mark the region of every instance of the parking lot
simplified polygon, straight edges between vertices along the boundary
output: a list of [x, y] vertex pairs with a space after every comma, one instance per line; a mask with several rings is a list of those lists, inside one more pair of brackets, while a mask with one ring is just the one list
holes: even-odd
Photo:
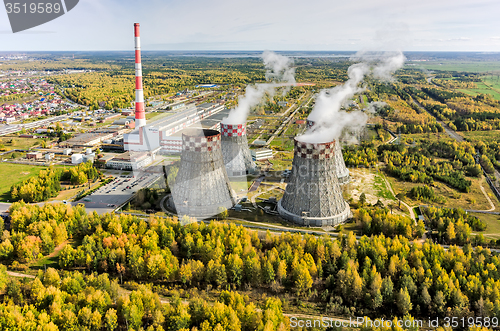
[[89, 213], [96, 211], [99, 215], [113, 211], [132, 198], [135, 193], [141, 189], [148, 187], [154, 183], [162, 174], [156, 174], [143, 173], [135, 176], [133, 175], [122, 175], [117, 177], [110, 183], [102, 187], [91, 195], [88, 196], [82, 200], [75, 203], [83, 203]]

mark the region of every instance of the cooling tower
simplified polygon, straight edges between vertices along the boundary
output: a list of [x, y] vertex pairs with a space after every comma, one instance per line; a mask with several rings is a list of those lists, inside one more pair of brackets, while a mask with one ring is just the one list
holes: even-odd
[[[349, 171], [346, 167], [343, 157], [342, 149], [340, 143], [336, 143], [335, 146], [335, 153], [336, 169], [337, 175], [340, 185], [344, 185], [350, 182], [350, 175]], [[308, 129], [314, 125], [316, 123], [313, 121], [307, 120], [307, 127]], [[338, 138], [335, 142], [339, 142]]]
[[229, 177], [235, 177], [244, 176], [248, 173], [254, 172], [256, 168], [255, 164], [252, 159], [248, 144], [246, 133], [246, 124], [227, 124], [221, 123], [221, 130], [222, 138], [221, 142], [222, 146], [222, 153], [225, 166]]
[[334, 226], [343, 222], [350, 216], [349, 206], [342, 196], [342, 191], [338, 181], [336, 169], [337, 165], [336, 155], [336, 142], [314, 144], [301, 142], [295, 138], [294, 158], [292, 165], [292, 171], [283, 197], [278, 203], [278, 211], [281, 217], [298, 224], [317, 226]]
[[182, 151], [180, 165], [178, 173], [174, 183], [171, 188], [172, 196], [170, 202], [176, 210], [178, 215], [185, 215], [202, 218], [214, 216], [220, 212], [220, 207], [224, 207], [228, 209], [233, 207], [236, 201], [234, 194], [230, 186], [228, 176], [224, 165], [221, 148], [221, 134], [215, 130], [200, 130], [191, 130], [182, 136]]

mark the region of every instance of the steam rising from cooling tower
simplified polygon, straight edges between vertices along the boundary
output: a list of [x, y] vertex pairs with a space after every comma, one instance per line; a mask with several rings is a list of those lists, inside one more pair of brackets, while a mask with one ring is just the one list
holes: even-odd
[[182, 151], [180, 164], [178, 173], [172, 186], [171, 184], [172, 197], [169, 202], [176, 210], [178, 215], [187, 215], [191, 217], [199, 217], [203, 218], [213, 216], [219, 213], [221, 207], [228, 209], [232, 208], [236, 202], [233, 191], [230, 186], [228, 177], [223, 160], [221, 149], [221, 134], [215, 130], [193, 130], [182, 135]]
[[358, 129], [365, 125], [368, 118], [367, 114], [361, 111], [346, 112], [340, 108], [357, 93], [362, 92], [364, 88], [358, 86], [363, 80], [366, 75], [370, 74], [379, 79], [393, 81], [391, 74], [403, 66], [405, 59], [404, 55], [400, 52], [393, 52], [391, 53], [358, 53], [351, 60], [360, 60], [364, 62], [355, 64], [349, 67], [348, 72], [349, 79], [343, 84], [329, 89], [322, 90], [316, 99], [316, 103], [308, 119], [315, 122], [315, 125], [298, 138], [301, 142], [318, 143], [330, 142], [339, 138], [345, 128], [349, 128]]
[[295, 70], [292, 66], [293, 64], [293, 60], [287, 57], [266, 50], [262, 55], [264, 64], [266, 69], [266, 80], [271, 81], [271, 83], [258, 84], [254, 86], [248, 85], [246, 89], [245, 95], [239, 98], [237, 107], [231, 110], [231, 111], [227, 117], [223, 119], [222, 123], [227, 124], [244, 124], [251, 109], [260, 103], [264, 96], [267, 94], [273, 95], [276, 87], [283, 86], [283, 83], [290, 84], [296, 83], [294, 76]]
[[273, 95], [276, 87], [295, 83], [293, 61], [289, 58], [269, 51], [265, 51], [262, 56], [266, 72], [265, 76], [267, 81], [271, 81], [272, 83], [259, 84], [254, 86], [247, 86], [245, 95], [238, 100], [238, 106], [229, 113], [228, 117], [224, 118], [221, 124], [222, 142], [223, 156], [229, 177], [237, 177], [244, 176], [250, 172], [254, 172], [256, 166], [251, 157], [246, 134], [246, 120], [251, 109], [260, 103], [266, 94]]

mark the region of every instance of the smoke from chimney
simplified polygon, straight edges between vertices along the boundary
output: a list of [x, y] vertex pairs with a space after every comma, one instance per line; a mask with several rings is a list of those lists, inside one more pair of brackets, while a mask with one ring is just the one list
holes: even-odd
[[392, 75], [395, 71], [403, 66], [405, 58], [402, 52], [380, 53], [360, 52], [353, 56], [350, 60], [362, 62], [353, 65], [348, 68], [348, 75], [349, 79], [343, 84], [329, 89], [322, 90], [317, 97], [315, 106], [307, 119], [316, 123], [302, 135], [296, 138], [300, 141], [311, 143], [323, 143], [332, 141], [340, 137], [344, 128], [358, 129], [365, 125], [368, 119], [368, 115], [364, 112], [360, 111], [355, 111], [349, 112], [340, 109], [344, 104], [357, 93], [362, 92], [365, 88], [357, 86], [362, 82], [366, 75], [370, 74], [376, 78], [387, 81], [394, 81]]

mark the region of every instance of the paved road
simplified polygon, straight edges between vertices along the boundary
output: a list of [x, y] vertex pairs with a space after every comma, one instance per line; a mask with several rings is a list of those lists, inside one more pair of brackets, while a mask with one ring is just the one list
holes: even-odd
[[[12, 203], [0, 203], [0, 213], [6, 213], [10, 207], [11, 207]], [[42, 206], [47, 203], [51, 203], [52, 204], [57, 203], [61, 203], [63, 202], [59, 200], [56, 200], [52, 201], [44, 202], [34, 203], [35, 205]]]
[[8, 125], [1, 128], [0, 129], [0, 136], [4, 136], [5, 135], [14, 133], [19, 132], [23, 129], [23, 127], [26, 129], [31, 129], [47, 125], [48, 124], [65, 120], [69, 118], [69, 115], [59, 115], [61, 116], [56, 116], [41, 120], [29, 123], [24, 124], [20, 124]]
[[467, 209], [464, 211], [472, 213], [482, 213], [487, 214], [500, 215], [500, 212], [489, 211], [479, 210], [471, 210]]
[[11, 205], [11, 203], [0, 203], [0, 213], [6, 213], [10, 207]]
[[[289, 124], [299, 110], [303, 107], [307, 106], [309, 103], [313, 98], [313, 96], [311, 96], [308, 101], [304, 106], [300, 106], [296, 108], [290, 116], [287, 116], [280, 126], [278, 128], [271, 136], [267, 141], [266, 144], [267, 146], [278, 136], [280, 132], [285, 133], [287, 125]], [[293, 103], [283, 115], [284, 116], [286, 116], [291, 109], [297, 104]], [[299, 99], [298, 101], [300, 101], [306, 93], [304, 93]]]

